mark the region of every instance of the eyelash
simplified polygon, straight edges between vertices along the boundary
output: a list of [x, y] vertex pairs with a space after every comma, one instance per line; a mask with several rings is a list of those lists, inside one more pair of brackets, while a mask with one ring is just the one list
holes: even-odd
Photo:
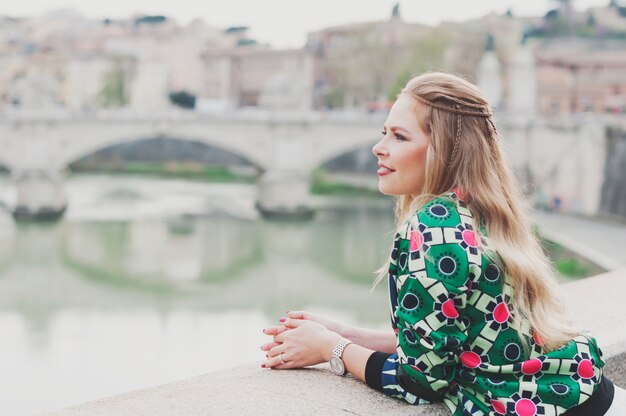
[[[396, 139], [402, 141], [406, 141], [407, 139], [401, 135], [400, 135], [396, 133], [395, 136]], [[380, 132], [382, 133], [381, 134], [385, 135], [388, 133], [384, 130]]]

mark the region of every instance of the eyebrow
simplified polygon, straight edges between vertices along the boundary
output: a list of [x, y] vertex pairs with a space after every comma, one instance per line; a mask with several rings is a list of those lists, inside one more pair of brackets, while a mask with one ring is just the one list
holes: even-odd
[[[410, 135], [412, 133], [407, 130], [401, 127], [397, 126], [396, 126], [389, 127], [390, 130], [396, 132], [394, 131], [398, 130], [402, 131]], [[384, 125], [383, 127], [385, 127]]]

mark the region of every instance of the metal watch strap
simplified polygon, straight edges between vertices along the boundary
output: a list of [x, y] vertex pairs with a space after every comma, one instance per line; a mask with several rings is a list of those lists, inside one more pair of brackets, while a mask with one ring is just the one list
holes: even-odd
[[335, 356], [341, 359], [344, 351], [347, 346], [348, 345], [352, 343], [353, 342], [347, 339], [343, 338], [342, 338], [335, 347], [332, 353], [332, 356]]

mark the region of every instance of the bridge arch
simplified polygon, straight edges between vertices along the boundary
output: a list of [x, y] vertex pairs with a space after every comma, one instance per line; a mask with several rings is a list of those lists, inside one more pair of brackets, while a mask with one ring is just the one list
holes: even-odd
[[155, 142], [162, 139], [172, 142], [181, 142], [193, 144], [198, 144], [204, 147], [215, 149], [221, 152], [227, 153], [260, 170], [263, 170], [263, 168], [247, 158], [241, 155], [225, 149], [221, 146], [217, 146], [209, 143], [205, 140], [202, 140], [195, 138], [160, 136], [155, 137], [144, 137], [132, 139], [122, 138], [118, 141], [103, 146], [90, 152], [89, 153], [87, 148], [82, 150], [88, 154], [80, 155], [76, 159], [72, 160], [66, 159], [67, 166], [71, 165], [88, 156], [96, 154], [104, 150], [113, 148], [122, 145], [128, 145], [144, 143], [148, 145], [149, 142]]
[[[326, 145], [324, 149], [318, 152], [315, 156], [311, 158], [309, 168], [311, 172], [328, 162], [336, 158], [351, 152], [359, 150], [368, 147], [372, 147], [378, 140], [378, 138], [370, 132], [368, 132], [364, 135], [356, 135], [353, 137], [346, 140], [343, 138], [339, 138], [336, 143], [330, 145]], [[371, 135], [371, 141], [369, 138]]]
[[63, 185], [61, 172], [71, 163], [110, 146], [150, 138], [169, 138], [207, 144], [244, 158], [263, 172], [258, 181], [259, 188], [257, 204], [265, 212], [301, 214], [308, 210], [308, 178], [315, 168], [336, 156], [376, 141], [379, 122], [375, 120], [298, 120], [274, 118], [263, 119], [187, 117], [177, 115], [172, 117], [139, 119], [113, 118], [81, 118], [69, 120], [36, 120], [25, 123], [0, 122], [0, 141], [3, 145], [1, 155], [7, 159], [7, 167], [15, 171], [32, 172], [43, 172], [52, 181], [22, 182], [22, 188], [45, 186], [51, 189], [41, 192], [25, 192], [24, 195], [39, 195], [37, 200], [25, 198], [21, 203], [25, 210], [32, 213], [49, 206], [63, 208]]
[[[158, 138], [166, 138], [207, 144], [241, 157], [263, 170], [267, 169], [268, 161], [260, 151], [253, 152], [252, 146], [243, 146], [239, 140], [230, 140], [226, 135], [226, 130], [218, 129], [209, 135], [185, 125], [181, 125], [162, 131], [151, 125], [137, 126], [122, 125], [118, 127], [108, 127], [99, 131], [91, 132], [88, 140], [79, 140], [73, 139], [64, 146], [62, 141], [61, 145], [65, 148], [62, 157], [56, 161], [61, 165], [56, 168], [62, 168], [90, 154], [114, 145], [132, 142], [143, 139]], [[206, 130], [206, 126], [201, 126]]]

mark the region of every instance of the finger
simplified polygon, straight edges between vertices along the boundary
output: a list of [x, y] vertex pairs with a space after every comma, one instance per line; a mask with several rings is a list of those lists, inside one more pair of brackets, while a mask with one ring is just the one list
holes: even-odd
[[[268, 359], [271, 358], [278, 356], [286, 351], [286, 347], [282, 344], [279, 344], [275, 347], [274, 347], [267, 352], [267, 355]], [[284, 360], [284, 355], [283, 358]]]
[[269, 342], [271, 343], [267, 343], [261, 346], [261, 350], [264, 351], [268, 351], [272, 348], [281, 344], [274, 342]]
[[263, 329], [263, 333], [267, 335], [276, 335], [281, 333], [288, 329], [283, 325], [279, 325], [281, 326], [274, 326]]
[[278, 334], [274, 336], [273, 335], [273, 340], [275, 343], [282, 344], [284, 341], [284, 332], [282, 332]]
[[290, 328], [295, 328], [301, 325], [304, 321], [300, 319], [287, 318], [283, 324], [283, 325], [289, 329]]
[[304, 311], [288, 311], [287, 314], [289, 318], [298, 319], [306, 319], [306, 312]]
[[273, 337], [273, 341], [277, 343], [282, 343], [285, 341], [285, 337], [288, 336], [291, 331], [301, 325], [301, 324], [306, 321], [289, 319], [285, 321], [284, 326], [288, 323], [289, 327], [285, 327], [285, 330], [279, 333]]
[[284, 353], [283, 358], [283, 360], [281, 360], [280, 356], [275, 356], [268, 359], [264, 364], [265, 364], [265, 368], [271, 368], [284, 364], [283, 361], [286, 363], [289, 362], [289, 361]]

